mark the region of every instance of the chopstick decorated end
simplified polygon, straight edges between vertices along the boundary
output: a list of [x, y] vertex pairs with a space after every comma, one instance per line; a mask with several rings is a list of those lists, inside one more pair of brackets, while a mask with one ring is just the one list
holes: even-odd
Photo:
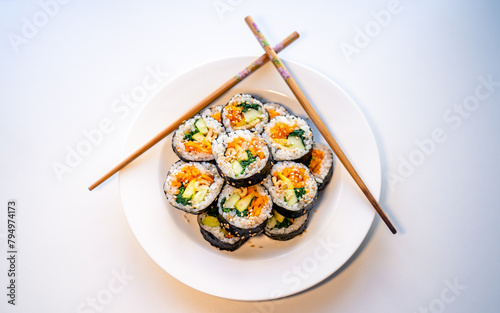
[[247, 24], [267, 54], [272, 63], [285, 81], [301, 105], [318, 129], [322, 135], [361, 190], [392, 233], [396, 235], [397, 231], [359, 175], [347, 157], [329, 131], [304, 94], [277, 55], [276, 51], [270, 46], [267, 40], [252, 18], [253, 17], [247, 16], [245, 20]]

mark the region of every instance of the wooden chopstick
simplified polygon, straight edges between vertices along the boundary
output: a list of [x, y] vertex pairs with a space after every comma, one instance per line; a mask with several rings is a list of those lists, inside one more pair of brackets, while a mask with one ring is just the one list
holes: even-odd
[[[219, 97], [258, 69], [263, 65], [269, 61], [268, 54], [264, 54], [257, 59], [209, 95], [202, 100], [170, 125], [163, 130], [141, 147], [117, 165], [102, 177], [90, 186], [88, 190], [92, 190], [98, 186], [130, 163], [161, 140], [167, 136], [181, 124], [186, 120], [192, 117]], [[294, 32], [274, 47], [275, 51], [279, 52], [296, 40], [299, 36], [298, 32]]]
[[318, 129], [344, 166], [372, 205], [393, 234], [398, 233], [390, 221], [357, 172], [327, 128], [295, 81], [291, 76], [286, 68], [278, 57], [276, 52], [270, 45], [251, 17], [249, 15], [245, 20], [274, 65], [285, 81], [297, 99]]

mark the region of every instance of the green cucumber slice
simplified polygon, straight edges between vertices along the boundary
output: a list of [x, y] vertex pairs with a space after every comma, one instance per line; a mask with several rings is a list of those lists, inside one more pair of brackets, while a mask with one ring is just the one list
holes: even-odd
[[205, 136], [200, 132], [198, 132], [193, 135], [192, 136], [193, 139], [198, 142], [202, 142], [205, 138]]
[[196, 179], [193, 179], [193, 180], [189, 182], [184, 191], [182, 195], [183, 198], [187, 199], [191, 199], [191, 197], [193, 197], [195, 190], [194, 186], [196, 181]]
[[205, 135], [208, 133], [208, 127], [207, 127], [206, 123], [202, 117], [195, 122], [195, 125], [202, 134]]
[[246, 210], [250, 205], [254, 197], [254, 194], [252, 193], [239, 200], [236, 204], [235, 207], [239, 212], [242, 212]]
[[285, 192], [285, 199], [289, 199], [287, 200], [286, 201], [287, 205], [291, 207], [292, 206], [296, 203], [298, 202], [298, 200], [295, 193], [295, 191], [292, 187], [292, 189], [286, 189]]
[[202, 189], [198, 191], [197, 191], [192, 200], [192, 203], [195, 205], [203, 201], [205, 197], [208, 192], [208, 189]]
[[302, 150], [305, 150], [305, 147], [303, 143], [301, 138], [296, 136], [290, 136], [290, 134], [287, 138], [288, 141], [295, 147]]
[[248, 109], [248, 111], [244, 112], [243, 113], [245, 120], [247, 124], [257, 119], [261, 116], [262, 116], [262, 113], [257, 110], [253, 109]]
[[202, 224], [212, 227], [215, 227], [220, 226], [220, 223], [216, 217], [211, 216], [207, 216], [202, 220]]
[[237, 193], [235, 193], [229, 197], [225, 202], [223, 206], [223, 208], [234, 208], [236, 204], [240, 199], [241, 198], [239, 194]]
[[267, 226], [269, 229], [273, 229], [276, 226], [277, 222], [276, 218], [273, 215], [268, 221]]
[[244, 169], [241, 165], [241, 164], [236, 160], [231, 163], [233, 171], [236, 177], [241, 174], [244, 170]]

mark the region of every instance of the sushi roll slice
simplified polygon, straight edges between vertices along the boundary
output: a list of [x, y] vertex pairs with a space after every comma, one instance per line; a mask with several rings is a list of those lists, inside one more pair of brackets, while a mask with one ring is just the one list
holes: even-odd
[[309, 212], [314, 206], [317, 199], [318, 189], [317, 184], [313, 175], [309, 169], [304, 165], [300, 163], [286, 161], [276, 163], [272, 168], [270, 173], [263, 184], [268, 190], [272, 198], [274, 204], [273, 208], [280, 214], [286, 217], [292, 218], [296, 218]]
[[186, 121], [178, 127], [178, 128], [174, 133], [172, 139], [172, 149], [178, 156], [182, 160], [187, 162], [192, 161], [210, 161], [214, 159], [212, 151], [212, 141], [220, 135], [224, 130], [221, 124], [211, 117], [196, 115], [196, 116]]
[[278, 116], [272, 119], [269, 123], [265, 125], [263, 134], [262, 135], [268, 144], [273, 155], [273, 159], [277, 161], [294, 161], [306, 164], [310, 161], [313, 144], [313, 134], [311, 129], [304, 119], [291, 115], [287, 115], [285, 116]]
[[289, 115], [290, 114], [286, 108], [278, 103], [268, 102], [269, 103], [264, 103], [264, 107], [268, 113], [269, 115], [269, 119], [271, 119], [277, 116]]
[[269, 149], [263, 138], [259, 135], [246, 130], [238, 130], [227, 134], [223, 134], [213, 141], [212, 148], [216, 163], [217, 168], [220, 174], [229, 185], [236, 187], [245, 187], [259, 183], [268, 175], [272, 165], [272, 157]]
[[325, 144], [315, 142], [313, 146], [312, 155], [311, 159], [308, 166], [314, 176], [318, 186], [319, 191], [323, 190], [330, 181], [333, 175], [334, 165], [333, 151]]
[[221, 114], [222, 108], [225, 106], [220, 104], [218, 105], [211, 106], [202, 111], [201, 115], [204, 116], [208, 116], [213, 118], [219, 122], [220, 123], [222, 123]]
[[178, 161], [171, 166], [164, 185], [164, 192], [168, 201], [173, 207], [192, 214], [199, 214], [210, 209], [210, 206], [216, 204], [217, 197], [223, 187], [224, 181], [219, 175], [215, 165], [205, 162], [188, 162]]
[[268, 192], [262, 185], [256, 185], [248, 187], [237, 188], [226, 185], [219, 196], [218, 205], [219, 220], [222, 226], [231, 233], [244, 237], [251, 237], [260, 233], [266, 225], [267, 220], [271, 217], [272, 202]]
[[266, 226], [264, 230], [264, 234], [268, 237], [274, 240], [284, 241], [289, 240], [303, 233], [306, 229], [308, 225], [309, 217], [309, 212], [303, 215], [296, 218], [289, 218], [284, 216], [273, 210], [273, 215], [268, 221]]
[[257, 133], [261, 133], [265, 124], [269, 121], [269, 116], [262, 103], [256, 98], [248, 94], [237, 94], [231, 98], [222, 110], [222, 122], [227, 131], [230, 131], [246, 129]]
[[240, 247], [247, 241], [249, 237], [243, 238], [229, 233], [226, 229], [221, 226], [217, 216], [218, 216], [217, 208], [215, 206], [214, 208], [205, 213], [202, 213], [197, 216], [197, 221], [203, 238], [213, 246], [221, 250], [231, 251], [235, 251]]

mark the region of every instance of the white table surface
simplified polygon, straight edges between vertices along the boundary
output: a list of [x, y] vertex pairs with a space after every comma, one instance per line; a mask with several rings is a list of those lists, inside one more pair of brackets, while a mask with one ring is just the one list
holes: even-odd
[[[500, 4], [496, 1], [255, 1], [233, 0], [62, 1], [48, 0], [34, 1], [0, 0], [0, 153], [0, 312], [425, 312], [496, 312], [500, 284], [499, 213], [500, 195], [498, 191], [500, 119]], [[159, 84], [165, 84], [187, 70], [215, 59], [244, 55], [260, 55], [262, 51], [243, 19], [251, 14], [271, 42], [277, 42], [296, 29], [302, 37], [280, 55], [283, 59], [298, 62], [317, 70], [339, 84], [355, 100], [371, 126], [380, 150], [382, 177], [381, 204], [400, 232], [394, 236], [377, 217], [364, 243], [342, 269], [314, 288], [279, 301], [239, 302], [206, 295], [172, 278], [153, 262], [137, 242], [125, 219], [116, 176], [90, 193], [88, 186], [121, 160], [121, 151], [129, 130], [144, 103], [125, 108], [122, 96], [129, 95], [153, 71]], [[16, 306], [8, 304], [7, 201], [17, 199]], [[82, 158], [68, 159], [69, 151], [84, 146], [85, 134], [100, 127], [107, 131]], [[55, 171], [56, 164], [69, 166]]]

